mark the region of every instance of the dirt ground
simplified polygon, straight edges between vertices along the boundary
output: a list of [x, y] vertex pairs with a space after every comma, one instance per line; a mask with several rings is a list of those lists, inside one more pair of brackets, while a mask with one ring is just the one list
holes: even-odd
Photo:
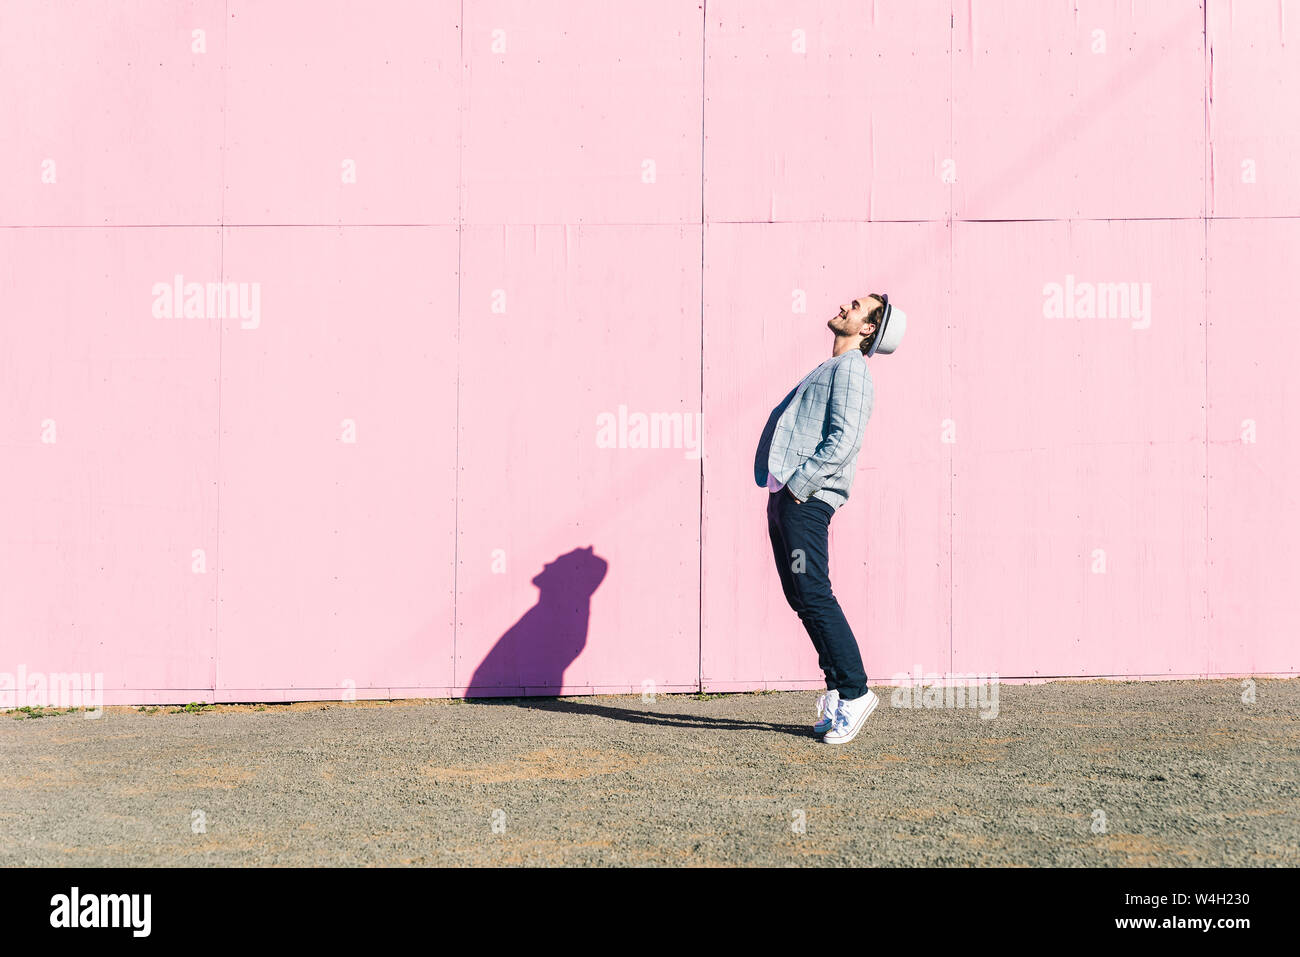
[[900, 708], [880, 686], [881, 706], [849, 746], [827, 746], [810, 733], [815, 692], [787, 692], [710, 696], [606, 697], [217, 707], [200, 713], [110, 708], [94, 721], [72, 712], [37, 718], [10, 711], [0, 717], [0, 865], [1085, 865], [1300, 865], [1300, 680], [1257, 680], [1247, 703], [1241, 681], [1065, 682], [999, 688], [998, 716], [984, 720], [975, 708]]

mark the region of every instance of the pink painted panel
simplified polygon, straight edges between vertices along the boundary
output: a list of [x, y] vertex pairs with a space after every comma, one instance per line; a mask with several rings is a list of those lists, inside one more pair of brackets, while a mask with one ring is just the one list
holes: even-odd
[[167, 314], [154, 285], [170, 289], [175, 276], [217, 275], [221, 243], [217, 228], [147, 229], [0, 229], [0, 444], [6, 457], [0, 483], [6, 507], [0, 533], [0, 672], [101, 674], [105, 693], [147, 688], [210, 689], [215, 646], [218, 321]]
[[[1198, 672], [1206, 659], [1204, 437], [1205, 343], [1201, 224], [1198, 220], [1021, 224], [959, 223], [954, 236], [954, 303], [961, 303], [953, 347], [953, 669], [1016, 676]], [[1127, 303], [1109, 287], [1137, 286]]]
[[214, 224], [219, 222], [221, 201], [222, 87], [225, 52], [223, 0], [135, 0], [131, 4], [91, 5], [75, 0], [5, 0], [0, 15], [0, 176], [0, 225]]
[[465, 5], [462, 184], [464, 221], [477, 224], [608, 223], [698, 223], [700, 218], [702, 17], [700, 0], [660, 0], [652, 4], [611, 3], [606, 0], [476, 0]]
[[[591, 0], [283, 1], [139, 0], [124, 6], [9, 0], [0, 26], [0, 266], [0, 492], [16, 504], [0, 527], [0, 670], [103, 672], [109, 702], [441, 695], [803, 687], [820, 684], [810, 645], [776, 585], [751, 458], [767, 410], [830, 349], [823, 319], [845, 298], [884, 287], [913, 321], [901, 352], [870, 360], [878, 396], [851, 501], [832, 523], [832, 574], [877, 682], [906, 670], [996, 671], [1006, 677], [1297, 672], [1287, 616], [1299, 516], [1287, 483], [1296, 447], [1288, 282], [1298, 256], [1295, 110], [1297, 0], [920, 0], [905, 2], [681, 0], [634, 8]], [[258, 315], [154, 315], [154, 284], [189, 281], [258, 284]], [[1052, 282], [1072, 304], [1086, 283], [1151, 283], [1150, 311], [1111, 318], [1043, 314]], [[635, 448], [638, 413], [657, 426], [704, 427], [704, 447]]]
[[[473, 695], [641, 690], [647, 680], [660, 690], [695, 688], [698, 680], [700, 461], [699, 455], [700, 319], [699, 227], [669, 226], [466, 227], [463, 234], [459, 422], [456, 687]], [[637, 416], [660, 416], [657, 427], [637, 432]]]
[[1209, 235], [1209, 340], [1208, 387], [1209, 409], [1209, 591], [1211, 655], [1206, 667], [1217, 672], [1300, 672], [1300, 655], [1294, 633], [1295, 570], [1300, 566], [1300, 497], [1296, 487], [1300, 426], [1295, 412], [1300, 403], [1294, 370], [1295, 357], [1300, 353], [1300, 330], [1294, 321], [1295, 265], [1300, 259], [1300, 223], [1294, 220], [1212, 222]]
[[1204, 92], [1203, 9], [1196, 0], [969, 0], [954, 3], [953, 126], [955, 162], [954, 206], [957, 216], [970, 219], [1198, 216], [1204, 211]]
[[225, 281], [260, 284], [260, 316], [225, 325], [221, 362], [219, 696], [235, 699], [259, 687], [296, 689], [296, 697], [340, 697], [350, 681], [358, 691], [397, 685], [444, 693], [450, 686], [455, 511], [457, 240], [455, 227], [303, 227], [287, 229], [228, 228], [224, 236]]
[[905, 3], [863, 3], [858, 0], [713, 0], [709, 4], [705, 56], [705, 162], [706, 214], [710, 220], [747, 222], [942, 218], [947, 214], [950, 190], [944, 177], [944, 163], [950, 156], [950, 0], [915, 0]]
[[348, 0], [325, 4], [312, 0], [229, 0], [229, 72], [225, 142], [225, 221], [236, 224], [439, 224], [456, 222], [460, 68], [459, 0], [386, 0], [382, 3]]
[[1296, 94], [1300, 87], [1300, 4], [1293, 0], [1251, 3], [1241, 0], [1208, 0], [1208, 34], [1213, 55], [1209, 79], [1209, 111], [1212, 169], [1212, 211], [1219, 216], [1272, 216], [1300, 214], [1300, 179], [1295, 174], [1294, 158], [1300, 151], [1300, 124], [1297, 120]]
[[862, 648], [871, 681], [921, 662], [946, 667], [948, 656], [949, 449], [939, 442], [939, 422], [947, 411], [948, 227], [936, 224], [710, 224], [705, 259], [705, 512], [703, 552], [703, 674], [706, 687], [715, 689], [822, 683], [811, 642], [781, 592], [766, 528], [767, 492], [754, 484], [753, 467], [756, 446], [771, 410], [806, 373], [829, 356], [833, 339], [825, 324], [842, 302], [874, 292], [887, 292], [908, 310], [907, 350], [869, 360], [876, 397], [849, 502], [831, 519], [831, 581]]

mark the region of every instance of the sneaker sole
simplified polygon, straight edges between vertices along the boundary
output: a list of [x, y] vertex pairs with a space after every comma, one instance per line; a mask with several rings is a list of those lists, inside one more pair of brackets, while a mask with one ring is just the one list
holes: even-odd
[[868, 704], [857, 724], [852, 728], [846, 736], [832, 739], [829, 735], [823, 739], [824, 743], [831, 744], [846, 744], [853, 740], [859, 732], [865, 723], [866, 719], [870, 717], [879, 704], [879, 698], [872, 692], [872, 699]]

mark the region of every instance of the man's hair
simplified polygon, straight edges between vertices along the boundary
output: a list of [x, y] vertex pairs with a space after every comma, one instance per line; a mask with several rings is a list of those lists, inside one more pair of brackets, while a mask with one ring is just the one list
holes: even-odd
[[871, 296], [877, 300], [876, 306], [871, 309], [867, 316], [867, 321], [874, 323], [876, 328], [870, 336], [863, 339], [860, 345], [861, 352], [866, 355], [874, 342], [881, 332], [881, 320], [883, 316], [884, 305], [882, 300], [882, 294], [872, 293]]

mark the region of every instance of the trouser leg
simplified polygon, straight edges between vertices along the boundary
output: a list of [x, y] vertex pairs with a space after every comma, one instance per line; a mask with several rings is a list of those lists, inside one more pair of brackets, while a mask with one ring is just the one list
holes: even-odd
[[818, 656], [818, 664], [825, 676], [827, 690], [834, 690], [837, 686], [832, 675], [831, 662], [826, 650], [825, 643], [820, 633], [808, 627], [804, 603], [800, 593], [795, 584], [793, 567], [798, 558], [792, 554], [793, 548], [787, 544], [780, 520], [781, 500], [791, 498], [786, 490], [769, 493], [767, 513], [769, 537], [782, 588], [788, 603], [805, 625]]
[[787, 566], [790, 586], [797, 601], [791, 602], [818, 650], [828, 682], [828, 688], [838, 688], [842, 698], [853, 699], [867, 693], [867, 679], [856, 639], [838, 601], [833, 593], [829, 577], [828, 529], [835, 509], [816, 498], [797, 503], [786, 491], [781, 491], [778, 502], [772, 503], [785, 554], [803, 558], [801, 565]]

